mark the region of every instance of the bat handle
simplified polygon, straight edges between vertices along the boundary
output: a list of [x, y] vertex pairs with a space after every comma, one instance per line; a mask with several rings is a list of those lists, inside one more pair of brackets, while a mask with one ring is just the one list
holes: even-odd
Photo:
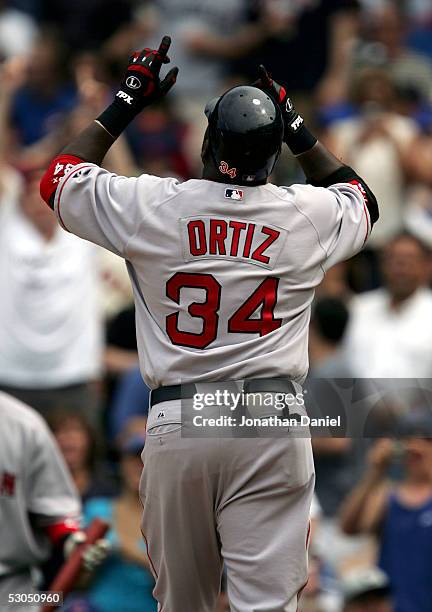
[[[86, 535], [86, 541], [76, 547], [70, 556], [63, 564], [58, 573], [49, 587], [49, 591], [54, 592], [62, 592], [64, 597], [72, 590], [79, 574], [81, 569], [82, 558], [83, 554], [87, 547], [93, 544], [104, 536], [110, 527], [109, 523], [96, 517], [85, 531]], [[41, 612], [52, 612], [57, 607], [56, 604], [49, 603], [44, 605]]]

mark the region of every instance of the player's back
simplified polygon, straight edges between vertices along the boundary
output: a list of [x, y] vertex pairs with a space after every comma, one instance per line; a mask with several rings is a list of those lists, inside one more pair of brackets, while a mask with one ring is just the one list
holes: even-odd
[[369, 227], [361, 195], [354, 186], [343, 183], [326, 189], [303, 185], [281, 188], [269, 184], [251, 187], [236, 187], [203, 179], [184, 182], [143, 175], [137, 178], [117, 177], [94, 165], [87, 165], [66, 176], [56, 202], [57, 211], [66, 228], [121, 255], [126, 259], [134, 289], [137, 314], [137, 331], [141, 368], [147, 383], [153, 388], [188, 381], [233, 379], [284, 376], [300, 382], [306, 376], [308, 364], [307, 349], [309, 315], [315, 287], [323, 277], [323, 268], [351, 255], [362, 246]]
[[151, 363], [156, 376], [152, 384], [163, 385], [189, 380], [209, 380], [285, 376], [302, 380], [307, 372], [307, 331], [314, 288], [323, 278], [322, 262], [326, 257], [312, 220], [298, 206], [299, 192], [315, 192], [312, 197], [319, 198], [319, 190], [304, 185], [286, 189], [270, 185], [237, 188], [206, 180], [192, 180], [182, 184], [172, 184], [168, 195], [155, 203], [129, 247], [135, 253], [131, 265], [137, 300], [145, 302], [145, 308], [137, 308], [139, 343], [145, 357], [144, 364]]

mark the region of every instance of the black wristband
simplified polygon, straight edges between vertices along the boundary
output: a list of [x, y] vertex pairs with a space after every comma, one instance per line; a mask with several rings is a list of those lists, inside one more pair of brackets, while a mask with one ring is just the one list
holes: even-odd
[[317, 142], [317, 138], [303, 125], [301, 128], [296, 131], [293, 131], [289, 128], [285, 130], [284, 140], [294, 155], [300, 155], [310, 150]]
[[114, 138], [117, 138], [126, 128], [139, 112], [125, 107], [124, 103], [116, 99], [115, 98], [111, 105], [106, 108], [96, 119]]

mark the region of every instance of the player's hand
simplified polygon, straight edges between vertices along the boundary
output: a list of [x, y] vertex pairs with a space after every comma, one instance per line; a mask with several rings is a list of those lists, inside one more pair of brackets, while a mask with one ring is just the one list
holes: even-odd
[[387, 438], [383, 438], [376, 441], [369, 452], [367, 458], [370, 469], [374, 472], [382, 475], [387, 471], [395, 455], [397, 448], [396, 448], [393, 440]]
[[[109, 554], [111, 549], [110, 543], [105, 538], [101, 538], [93, 544], [86, 547], [82, 556], [82, 573], [93, 573], [105, 560]], [[87, 535], [82, 531], [77, 531], [69, 535], [64, 544], [64, 555], [65, 559], [68, 559], [75, 549], [79, 546], [84, 544], [85, 546]]]
[[178, 71], [177, 67], [172, 68], [162, 81], [160, 77], [160, 70], [162, 65], [171, 62], [167, 54], [171, 41], [170, 36], [164, 36], [158, 50], [146, 48], [139, 52], [133, 53], [130, 57], [126, 72], [112, 104], [95, 119], [115, 140], [136, 116], [146, 107], [165, 96], [176, 82]]
[[263, 65], [260, 65], [258, 69], [259, 75], [259, 79], [252, 84], [254, 86], [262, 90], [274, 99], [281, 111], [284, 123], [285, 134], [284, 135], [284, 141], [286, 142], [290, 135], [296, 134], [301, 127], [303, 126], [304, 122], [303, 118], [296, 110], [284, 87], [272, 79]]
[[130, 56], [128, 66], [119, 90], [116, 94], [116, 100], [121, 102], [124, 106], [125, 110], [129, 110], [137, 114], [147, 106], [166, 95], [171, 88], [175, 84], [179, 68], [175, 67], [170, 70], [162, 81], [160, 79], [160, 70], [162, 65], [170, 62], [167, 52], [171, 44], [171, 38], [168, 36], [164, 36], [158, 50], [153, 50], [147, 47], [141, 51], [137, 51]]

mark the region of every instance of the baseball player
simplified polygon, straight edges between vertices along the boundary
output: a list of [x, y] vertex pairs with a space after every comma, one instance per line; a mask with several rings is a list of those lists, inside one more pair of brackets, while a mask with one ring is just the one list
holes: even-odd
[[[110, 146], [137, 114], [167, 93], [176, 81], [177, 68], [171, 69], [162, 81], [159, 77], [161, 65], [168, 62], [169, 37], [164, 37], [158, 50], [145, 49], [131, 56], [124, 78], [112, 104], [52, 161], [41, 183], [41, 192], [65, 229], [110, 250], [126, 259], [134, 292], [141, 371], [152, 392], [140, 492], [144, 507], [142, 527], [156, 581], [154, 594], [164, 612], [212, 612], [219, 592], [222, 561], [226, 564], [230, 608], [235, 612], [296, 610], [298, 595], [307, 580], [306, 553], [310, 502], [315, 481], [310, 439], [291, 435], [275, 438], [226, 437], [199, 439], [182, 436], [181, 399], [188, 401], [203, 383], [243, 379], [257, 391], [265, 388], [278, 392], [281, 377], [296, 384], [304, 381], [308, 366], [308, 322], [315, 289], [329, 267], [361, 250], [378, 216], [376, 200], [363, 180], [326, 150], [308, 130], [282, 87], [272, 81], [262, 66], [255, 86], [235, 87], [207, 105], [208, 126], [202, 148], [203, 178], [184, 182], [142, 174], [137, 178], [118, 177], [99, 167]], [[278, 187], [267, 182], [285, 141], [303, 169], [310, 184]]]
[[[1, 611], [14, 610], [39, 610], [41, 606], [33, 606], [23, 597], [37, 592], [32, 571], [35, 567], [44, 566], [45, 589], [49, 584], [64, 560], [72, 551], [75, 546], [85, 540], [85, 535], [79, 528], [81, 508], [79, 498], [62, 457], [53, 437], [44, 421], [34, 410], [12, 397], [0, 392], [0, 607]], [[88, 547], [87, 554], [88, 565], [93, 569], [107, 554], [105, 541], [99, 540], [96, 545]]]

